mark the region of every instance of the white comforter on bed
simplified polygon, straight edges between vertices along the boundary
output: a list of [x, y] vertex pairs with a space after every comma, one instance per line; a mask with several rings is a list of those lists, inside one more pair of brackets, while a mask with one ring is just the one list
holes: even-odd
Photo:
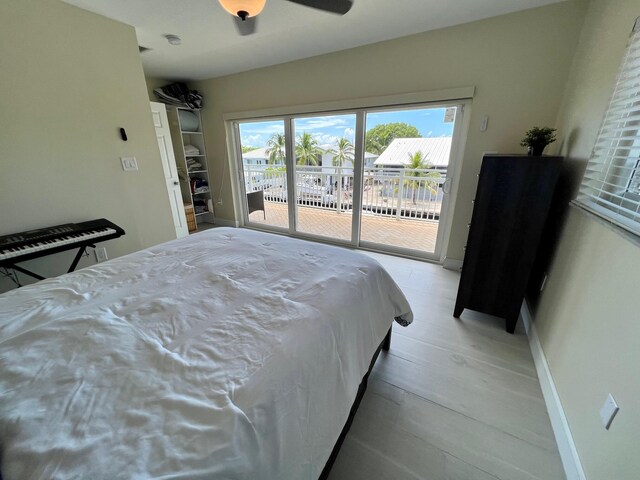
[[0, 454], [3, 479], [98, 478], [317, 479], [346, 420], [360, 382], [375, 351], [396, 316], [411, 322], [410, 306], [394, 282], [374, 259], [348, 250], [248, 230], [220, 228], [198, 234], [0, 295]]

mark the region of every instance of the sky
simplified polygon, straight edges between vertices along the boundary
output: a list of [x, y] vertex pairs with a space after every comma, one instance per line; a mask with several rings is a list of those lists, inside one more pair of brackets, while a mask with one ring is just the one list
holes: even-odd
[[[376, 112], [368, 113], [366, 117], [366, 131], [379, 124], [395, 122], [404, 122], [414, 126], [418, 129], [422, 137], [429, 137], [452, 136], [453, 130], [453, 122], [444, 123], [445, 108], [433, 108], [429, 109], [419, 109]], [[303, 132], [311, 133], [318, 141], [320, 145], [334, 145], [339, 138], [344, 137], [353, 142], [355, 130], [355, 113], [345, 115], [332, 115], [294, 119], [294, 128], [296, 136]], [[284, 134], [284, 121], [268, 121], [262, 122], [240, 123], [240, 129], [241, 143], [243, 147], [249, 146], [258, 148], [266, 146], [269, 139], [276, 133]]]

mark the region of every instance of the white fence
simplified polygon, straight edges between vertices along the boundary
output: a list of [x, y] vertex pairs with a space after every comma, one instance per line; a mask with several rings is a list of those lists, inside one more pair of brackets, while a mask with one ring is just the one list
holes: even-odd
[[[446, 171], [419, 169], [394, 169], [369, 167], [364, 170], [362, 210], [372, 214], [390, 217], [438, 220], [442, 201], [442, 186], [446, 179]], [[332, 209], [342, 212], [352, 209], [354, 177], [352, 169], [347, 167], [327, 167], [295, 166], [295, 191], [298, 204], [317, 208]], [[263, 165], [244, 165], [245, 187], [247, 192], [263, 190], [266, 201], [287, 203], [287, 188], [286, 171], [284, 166]]]

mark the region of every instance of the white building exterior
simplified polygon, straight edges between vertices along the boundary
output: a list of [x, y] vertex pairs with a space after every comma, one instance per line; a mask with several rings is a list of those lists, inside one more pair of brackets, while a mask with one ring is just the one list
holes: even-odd
[[[268, 153], [269, 147], [262, 147], [242, 154], [243, 161], [244, 165], [267, 165], [269, 157]], [[319, 147], [325, 152], [321, 157], [318, 166], [325, 167], [333, 167], [333, 154], [329, 152], [337, 147], [333, 145], [323, 145]], [[373, 167], [375, 160], [379, 157], [376, 154], [365, 152], [365, 167]], [[351, 169], [349, 173], [353, 173], [352, 171], [353, 165], [352, 161], [346, 161], [343, 167], [345, 167], [345, 174], [347, 167]]]

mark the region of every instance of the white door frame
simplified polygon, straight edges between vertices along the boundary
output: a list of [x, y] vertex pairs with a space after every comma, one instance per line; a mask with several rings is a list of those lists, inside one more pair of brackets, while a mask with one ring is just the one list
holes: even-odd
[[438, 230], [434, 252], [425, 252], [387, 245], [382, 246], [374, 242], [360, 241], [358, 247], [368, 250], [391, 253], [397, 255], [434, 261], [441, 263], [444, 259], [452, 225], [452, 216], [457, 195], [461, 170], [462, 156], [468, 131], [470, 114], [471, 100], [456, 100], [445, 102], [439, 102], [398, 107], [392, 106], [376, 109], [364, 109], [368, 112], [372, 110], [376, 112], [387, 110], [396, 111], [406, 109], [425, 108], [436, 108], [457, 107], [452, 139], [452, 144], [445, 182], [449, 184], [449, 192], [443, 192], [443, 198], [439, 218]]
[[[320, 104], [286, 107], [279, 111], [274, 109], [223, 114], [230, 154], [228, 159], [231, 171], [240, 188], [233, 188], [237, 196], [233, 199], [241, 216], [240, 225], [249, 227], [323, 242], [404, 256], [441, 263], [445, 257], [452, 226], [452, 220], [460, 179], [462, 159], [469, 127], [470, 110], [476, 87], [461, 88], [431, 92], [422, 92], [348, 101], [329, 102]], [[294, 140], [291, 135], [293, 118], [342, 114], [356, 114], [356, 125], [355, 142], [361, 144], [354, 159], [354, 192], [358, 192], [354, 200], [354, 216], [351, 241], [344, 241], [295, 231], [296, 221], [296, 208], [289, 208], [289, 229], [267, 226], [249, 221], [245, 198], [246, 194], [241, 163], [242, 157], [238, 124], [247, 121], [284, 121], [286, 138], [291, 145], [287, 145], [287, 163], [288, 201], [291, 206], [296, 199], [293, 165]], [[446, 182], [451, 186], [442, 207], [436, 245], [436, 251], [432, 253], [424, 252], [360, 241], [360, 226], [362, 194], [362, 183], [364, 167], [364, 153], [365, 115], [366, 111], [395, 110], [418, 108], [436, 108], [454, 106], [459, 107], [456, 115], [450, 155], [450, 166], [447, 170]], [[361, 101], [358, 107], [351, 106]]]

